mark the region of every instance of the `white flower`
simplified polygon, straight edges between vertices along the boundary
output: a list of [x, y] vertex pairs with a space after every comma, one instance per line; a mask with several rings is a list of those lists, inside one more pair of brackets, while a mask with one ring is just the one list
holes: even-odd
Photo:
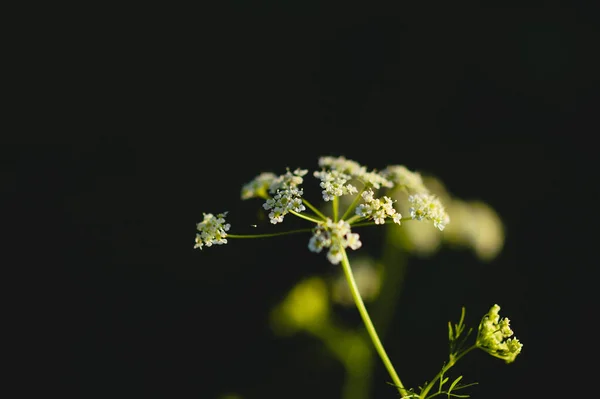
[[273, 182], [277, 177], [274, 173], [268, 172], [263, 172], [257, 176], [251, 181], [247, 183], [242, 187], [241, 192], [241, 198], [245, 200], [246, 199], [257, 197], [265, 197], [268, 189]]
[[272, 224], [281, 223], [285, 215], [291, 211], [301, 212], [306, 209], [302, 202], [303, 190], [298, 187], [303, 181], [303, 176], [309, 171], [301, 169], [297, 169], [292, 173], [289, 169], [286, 173], [273, 179], [269, 186], [269, 193], [274, 196], [266, 200], [262, 207], [266, 210], [271, 210], [268, 216]]
[[435, 227], [442, 231], [449, 222], [450, 220], [448, 215], [446, 212], [444, 207], [438, 198], [433, 195], [421, 193], [419, 194], [410, 195], [408, 199], [411, 204], [409, 211], [413, 219], [420, 220], [426, 219], [432, 221]]
[[359, 235], [351, 232], [350, 224], [345, 221], [341, 220], [335, 223], [330, 219], [327, 220], [317, 225], [313, 230], [313, 235], [309, 241], [308, 247], [310, 251], [320, 253], [325, 248], [329, 248], [327, 256], [328, 260], [333, 264], [337, 264], [342, 260], [343, 256], [342, 249], [349, 247], [354, 250], [359, 249], [362, 245]]
[[375, 171], [366, 171], [356, 176], [364, 182], [369, 184], [376, 189], [378, 189], [382, 187], [391, 188], [394, 186], [393, 182], [385, 177], [384, 175], [379, 172]]
[[358, 192], [357, 188], [347, 182], [352, 179], [352, 175], [336, 170], [331, 170], [327, 171], [323, 170], [321, 171], [316, 171], [312, 174], [321, 180], [320, 186], [323, 188], [322, 194], [325, 201], [331, 201], [335, 197], [339, 197], [348, 194], [354, 194]]
[[365, 203], [358, 205], [355, 211], [356, 215], [374, 220], [375, 224], [384, 224], [386, 218], [391, 217], [394, 223], [399, 224], [401, 223], [401, 214], [396, 211], [393, 206], [394, 201], [390, 198], [386, 196], [382, 197], [382, 199], [375, 199], [373, 190], [369, 189], [362, 193], [362, 197]]
[[200, 232], [196, 234], [194, 248], [202, 249], [204, 245], [208, 247], [212, 246], [214, 244], [221, 245], [227, 243], [227, 232], [230, 228], [230, 224], [226, 224], [225, 217], [227, 213], [226, 211], [215, 216], [211, 213], [203, 213], [204, 217], [203, 221], [197, 224], [197, 230]]
[[342, 156], [338, 157], [324, 156], [319, 158], [318, 162], [319, 166], [325, 169], [331, 170], [335, 170], [351, 175], [355, 176], [365, 172], [366, 168], [362, 166], [358, 163], [354, 161], [347, 159]]
[[394, 182], [395, 187], [403, 189], [409, 193], [428, 193], [429, 191], [424, 183], [420, 173], [411, 171], [403, 165], [391, 165], [382, 170], [382, 175]]
[[365, 167], [354, 161], [342, 157], [334, 157], [326, 156], [319, 159], [319, 166], [323, 169], [314, 172], [314, 176], [321, 180], [322, 193], [324, 201], [331, 201], [334, 197], [338, 197], [348, 194], [356, 194], [359, 190], [349, 181], [356, 179], [377, 189], [384, 187], [393, 187], [393, 182], [380, 173], [375, 171], [368, 171]]

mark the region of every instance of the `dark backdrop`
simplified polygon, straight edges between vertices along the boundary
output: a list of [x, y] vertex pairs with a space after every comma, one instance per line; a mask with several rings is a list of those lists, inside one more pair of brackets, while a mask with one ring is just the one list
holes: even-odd
[[[49, 132], [8, 154], [19, 180], [8, 180], [8, 188], [25, 192], [17, 204], [32, 206], [28, 216], [43, 232], [24, 226], [17, 230], [33, 241], [35, 262], [46, 270], [32, 279], [44, 283], [44, 276], [57, 278], [48, 295], [35, 302], [37, 328], [31, 333], [41, 350], [23, 367], [34, 372], [48, 392], [81, 398], [168, 397], [218, 398], [222, 393], [237, 392], [244, 398], [338, 398], [342, 372], [338, 365], [297, 352], [319, 353], [319, 346], [308, 337], [279, 339], [269, 331], [268, 310], [303, 276], [332, 270], [325, 258], [307, 252], [306, 239], [273, 241], [232, 241], [228, 246], [192, 250], [195, 226], [205, 212], [253, 212], [252, 207], [238, 199], [241, 185], [262, 171], [284, 172], [285, 167], [314, 169], [320, 155], [342, 155], [375, 169], [396, 163], [439, 176], [455, 196], [486, 201], [498, 211], [508, 229], [504, 251], [491, 264], [483, 265], [468, 253], [445, 249], [429, 261], [411, 264], [409, 277], [387, 345], [406, 383], [415, 387], [442, 362], [445, 323], [465, 304], [473, 322], [494, 301], [502, 305], [525, 349], [512, 366], [479, 354], [463, 365], [465, 378], [480, 381], [472, 397], [558, 397], [586, 386], [587, 367], [577, 359], [588, 357], [596, 339], [593, 324], [596, 312], [591, 250], [597, 222], [593, 172], [598, 128], [598, 26], [591, 6], [568, 7], [552, 2], [540, 7], [485, 7], [451, 4], [433, 8], [409, 5], [375, 11], [357, 7], [329, 9], [316, 4], [280, 5], [237, 4], [217, 10], [156, 9], [83, 11], [79, 18], [36, 38], [40, 53], [40, 101]], [[383, 369], [378, 365], [374, 398], [395, 398]], [[461, 288], [456, 297], [448, 296], [448, 281]], [[401, 363], [421, 352], [423, 360]]]

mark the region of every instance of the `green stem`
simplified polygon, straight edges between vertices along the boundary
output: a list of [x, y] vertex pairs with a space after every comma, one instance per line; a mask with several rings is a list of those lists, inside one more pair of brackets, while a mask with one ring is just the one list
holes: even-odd
[[[363, 219], [363, 217], [355, 214], [351, 217], [347, 219], [346, 220], [347, 223], [351, 225], [356, 221], [362, 219]], [[355, 224], [352, 226], [356, 226], [361, 224]]]
[[316, 214], [324, 220], [327, 220], [327, 217], [308, 201], [306, 199], [302, 198], [302, 202]]
[[353, 201], [348, 207], [343, 215], [341, 219], [345, 220], [351, 212], [353, 212], [357, 204], [360, 200], [362, 197], [362, 193], [366, 190], [367, 186], [365, 185], [361, 191], [356, 195]]
[[451, 356], [451, 360], [447, 363], [428, 385], [421, 391], [420, 395], [420, 399], [425, 399], [427, 394], [432, 388], [435, 384], [437, 380], [441, 378], [447, 371], [455, 365], [458, 360], [477, 347], [476, 345], [473, 345], [456, 356], [454, 357]]
[[251, 234], [245, 235], [231, 234], [227, 234], [226, 237], [227, 238], [245, 239], [252, 238], [265, 238], [292, 234], [310, 232], [313, 230], [311, 229], [297, 229], [299, 230], [294, 230], [283, 232], [274, 233], [260, 234]]
[[334, 196], [332, 203], [333, 213], [333, 221], [336, 222], [338, 221], [339, 201], [339, 197], [338, 196]]
[[345, 248], [342, 248], [342, 264], [346, 279], [350, 289], [352, 296], [374, 346], [385, 366], [401, 396], [406, 396], [407, 392], [397, 374], [379, 338], [362, 299], [352, 272]]
[[[364, 222], [353, 224], [352, 227], [357, 227], [375, 225], [377, 224], [373, 221], [367, 221], [369, 222]], [[413, 220], [415, 220], [409, 217], [405, 217], [407, 218], [401, 218], [400, 222], [404, 222]], [[384, 223], [385, 224], [392, 224], [395, 222], [391, 219], [386, 219]], [[351, 223], [350, 220], [351, 220], [355, 217], [348, 219], [348, 222]]]
[[301, 213], [291, 210], [289, 212], [299, 217], [317, 224], [320, 224], [322, 221], [305, 215]]

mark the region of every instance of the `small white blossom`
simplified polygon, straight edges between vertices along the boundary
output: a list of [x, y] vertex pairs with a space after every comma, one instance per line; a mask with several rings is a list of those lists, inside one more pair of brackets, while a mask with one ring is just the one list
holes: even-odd
[[395, 184], [395, 187], [403, 189], [409, 193], [428, 193], [429, 191], [424, 182], [420, 173], [411, 171], [403, 165], [392, 165], [385, 168], [381, 173]]
[[359, 190], [349, 181], [356, 179], [377, 189], [384, 187], [392, 188], [394, 183], [381, 173], [374, 171], [368, 171], [365, 167], [354, 161], [347, 159], [343, 156], [337, 157], [326, 156], [319, 159], [319, 166], [323, 169], [314, 172], [314, 176], [321, 180], [322, 193], [324, 201], [331, 201], [334, 197], [338, 197], [348, 194], [356, 194]]
[[358, 163], [354, 161], [347, 159], [342, 156], [338, 157], [324, 156], [319, 158], [318, 165], [323, 168], [329, 170], [336, 170], [340, 172], [345, 173], [352, 176], [356, 176], [366, 172], [366, 168], [362, 166]]
[[366, 171], [356, 176], [364, 182], [369, 184], [376, 189], [383, 187], [392, 188], [394, 185], [392, 181], [386, 178], [381, 172], [373, 171]]
[[513, 362], [522, 349], [523, 345], [513, 336], [513, 332], [509, 325], [510, 323], [509, 318], [499, 318], [500, 305], [495, 304], [484, 317], [479, 325], [478, 334], [476, 341], [476, 345], [493, 356], [503, 359], [508, 363]]
[[303, 183], [303, 176], [309, 171], [301, 169], [296, 169], [293, 173], [289, 170], [284, 174], [274, 178], [269, 187], [269, 193], [274, 196], [266, 200], [262, 207], [266, 210], [270, 210], [269, 217], [271, 224], [281, 223], [285, 215], [291, 211], [301, 212], [306, 209], [302, 202], [303, 190], [298, 187]]
[[323, 189], [322, 193], [324, 201], [330, 201], [337, 197], [348, 194], [354, 194], [358, 192], [357, 188], [351, 184], [347, 183], [352, 179], [352, 176], [343, 172], [336, 170], [327, 171], [323, 170], [324, 171], [316, 171], [313, 173], [315, 177], [319, 178], [321, 181], [320, 185]]
[[226, 211], [215, 216], [211, 213], [203, 213], [204, 218], [202, 222], [197, 223], [197, 230], [200, 232], [196, 234], [194, 248], [202, 249], [203, 245], [209, 247], [214, 244], [221, 245], [227, 243], [227, 232], [230, 228], [230, 224], [226, 224], [225, 217], [227, 213]]
[[408, 199], [411, 205], [409, 211], [413, 219], [420, 220], [426, 219], [432, 221], [435, 227], [442, 231], [449, 222], [450, 220], [440, 200], [435, 195], [421, 193], [419, 194], [410, 195]]
[[346, 246], [351, 248], [351, 249], [355, 250], [359, 249], [362, 245], [359, 234], [355, 233], [347, 233], [345, 237], [346, 239], [345, 244]]
[[365, 202], [369, 203], [373, 201], [374, 201], [374, 191], [372, 190], [367, 190], [363, 192], [361, 196]]
[[333, 264], [337, 264], [342, 260], [343, 256], [342, 249], [349, 248], [354, 250], [359, 249], [362, 245], [359, 235], [351, 232], [350, 224], [345, 221], [341, 220], [335, 223], [330, 219], [325, 220], [327, 221], [318, 224], [313, 230], [313, 235], [310, 239], [308, 245], [309, 250], [313, 252], [320, 253], [325, 248], [329, 248], [327, 256], [328, 260]]
[[268, 189], [273, 182], [277, 177], [274, 173], [268, 172], [263, 172], [257, 176], [251, 181], [247, 183], [242, 187], [241, 192], [241, 198], [245, 200], [246, 199], [257, 197], [265, 197]]
[[399, 224], [401, 223], [401, 214], [394, 209], [393, 205], [394, 201], [390, 197], [385, 196], [380, 199], [374, 198], [374, 191], [370, 189], [363, 192], [361, 196], [365, 202], [357, 206], [355, 211], [356, 215], [374, 220], [375, 224], [384, 224], [386, 218], [391, 217], [394, 223]]

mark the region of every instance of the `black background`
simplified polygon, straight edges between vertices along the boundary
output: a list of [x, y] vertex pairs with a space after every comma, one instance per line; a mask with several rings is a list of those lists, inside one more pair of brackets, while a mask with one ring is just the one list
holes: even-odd
[[[332, 270], [325, 258], [306, 251], [306, 238], [290, 237], [270, 241], [232, 240], [226, 246], [192, 250], [195, 226], [205, 212], [228, 212], [249, 225], [259, 204], [239, 200], [240, 186], [262, 171], [282, 173], [286, 167], [315, 169], [319, 155], [342, 155], [374, 169], [397, 163], [438, 176], [456, 197], [484, 200], [498, 211], [508, 229], [504, 251], [491, 264], [481, 264], [469, 253], [445, 249], [431, 260], [413, 262], [387, 346], [403, 380], [413, 387], [432, 375], [444, 359], [445, 323], [465, 304], [473, 322], [493, 303], [499, 303], [525, 348], [513, 365], [477, 353], [462, 366], [465, 378], [479, 382], [472, 397], [558, 397], [587, 387], [590, 351], [595, 345], [594, 319], [596, 315], [593, 248], [597, 225], [594, 169], [598, 123], [598, 24], [593, 7], [549, 2], [540, 7], [492, 7], [450, 4], [433, 7], [407, 5], [378, 10], [360, 6], [326, 7], [316, 4], [278, 5], [239, 3], [216, 10], [157, 9], [80, 11], [79, 17], [33, 37], [35, 65], [29, 65], [37, 94], [28, 98], [41, 108], [26, 118], [46, 125], [42, 135], [24, 134], [17, 151], [8, 153], [8, 198], [30, 209], [14, 234], [27, 237], [25, 268], [29, 283], [41, 283], [48, 295], [23, 300], [33, 303], [35, 328], [24, 333], [34, 351], [22, 367], [46, 392], [81, 398], [168, 397], [217, 398], [225, 392], [237, 392], [244, 398], [338, 398], [343, 370], [309, 336], [279, 339], [268, 330], [268, 310], [303, 276]], [[395, 398], [384, 370], [378, 365], [373, 398]]]

